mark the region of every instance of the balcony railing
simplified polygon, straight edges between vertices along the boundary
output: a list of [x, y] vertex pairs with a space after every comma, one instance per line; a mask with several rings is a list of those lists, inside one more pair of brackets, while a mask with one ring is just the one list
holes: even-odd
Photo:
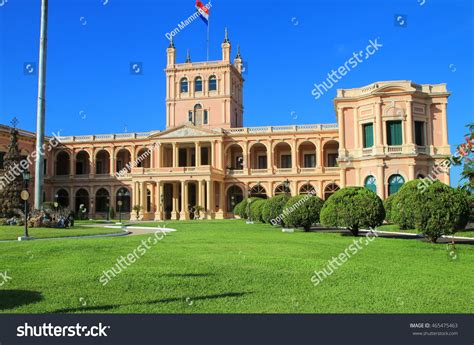
[[281, 174], [290, 173], [292, 172], [292, 168], [277, 168], [276, 171], [277, 174]]
[[316, 171], [316, 167], [302, 167], [301, 169], [300, 167], [300, 172], [303, 173], [314, 173]]
[[369, 147], [367, 148], [363, 148], [362, 151], [362, 155], [365, 156], [372, 155], [373, 153], [373, 147]]
[[315, 131], [336, 130], [339, 126], [335, 123], [333, 124], [314, 124], [300, 125], [274, 126], [250, 127], [224, 129], [224, 132], [228, 134], [243, 134], [247, 133], [252, 134], [268, 133], [291, 132], [300, 132]]
[[396, 145], [398, 146], [390, 146], [386, 147], [386, 153], [391, 154], [401, 154], [402, 152], [402, 146], [400, 145]]
[[252, 175], [262, 174], [266, 174], [268, 173], [268, 169], [266, 168], [264, 169], [251, 169], [250, 172]]

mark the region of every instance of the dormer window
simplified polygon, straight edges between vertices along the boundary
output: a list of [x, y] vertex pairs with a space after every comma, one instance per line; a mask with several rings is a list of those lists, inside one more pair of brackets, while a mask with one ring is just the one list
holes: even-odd
[[195, 86], [195, 92], [202, 92], [202, 78], [200, 77], [196, 77], [194, 82]]
[[180, 92], [183, 93], [187, 93], [188, 91], [188, 79], [186, 78], [182, 78], [180, 81]]
[[216, 91], [217, 89], [217, 81], [216, 76], [213, 75], [209, 77], [209, 91]]

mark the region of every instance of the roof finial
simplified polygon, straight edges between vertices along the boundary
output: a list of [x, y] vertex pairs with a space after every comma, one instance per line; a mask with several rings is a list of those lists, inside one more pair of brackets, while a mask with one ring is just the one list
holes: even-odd
[[238, 46], [237, 52], [236, 59], [242, 59], [240, 52], [240, 43]]
[[188, 48], [187, 50], [187, 55], [185, 63], [191, 63], [190, 52]]
[[173, 41], [173, 36], [171, 36], [170, 41], [169, 47], [167, 48], [175, 48]]
[[230, 43], [228, 36], [228, 31], [226, 26], [225, 29], [225, 36], [224, 43]]

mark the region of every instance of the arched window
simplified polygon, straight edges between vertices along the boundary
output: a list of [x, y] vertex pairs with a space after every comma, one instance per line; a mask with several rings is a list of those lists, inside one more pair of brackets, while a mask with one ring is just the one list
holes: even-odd
[[370, 175], [365, 179], [364, 187], [368, 189], [375, 193], [376, 193], [376, 180], [374, 176]]
[[60, 207], [68, 207], [69, 205], [69, 194], [65, 189], [61, 189], [57, 191], [56, 196], [56, 200]]
[[292, 193], [291, 192], [290, 187], [286, 188], [284, 184], [279, 184], [275, 189], [275, 195], [288, 194]]
[[[88, 213], [89, 211], [89, 193], [84, 189], [82, 188], [77, 191], [76, 190], [75, 201], [75, 208], [76, 212], [77, 212], [84, 210], [85, 210], [84, 214]], [[81, 204], [82, 206], [82, 210], [81, 209]]]
[[257, 184], [250, 190], [249, 197], [252, 197], [267, 198], [266, 191], [260, 184]]
[[194, 83], [195, 88], [195, 92], [200, 92], [204, 91], [202, 89], [203, 84], [202, 86], [202, 78], [200, 77], [196, 77]]
[[109, 193], [106, 189], [102, 188], [100, 188], [96, 193], [95, 199], [96, 211], [97, 212], [108, 212], [109, 210], [109, 204], [110, 200]]
[[203, 124], [203, 114], [202, 107], [200, 104], [196, 104], [194, 107], [194, 125], [198, 126]]
[[388, 194], [389, 196], [397, 192], [405, 182], [404, 178], [400, 175], [398, 174], [394, 174], [389, 177], [388, 182], [389, 186], [388, 187]]
[[338, 190], [339, 190], [339, 186], [337, 184], [333, 183], [332, 183], [327, 186], [326, 187], [324, 191], [324, 199], [326, 200], [333, 194]]
[[[117, 191], [116, 196], [116, 211], [119, 212], [130, 212], [131, 210], [130, 193], [127, 188], [122, 187]], [[122, 205], [120, 206], [118, 201], [122, 201]]]
[[300, 188], [300, 195], [303, 194], [316, 194], [316, 190], [315, 189], [311, 184], [308, 183], [304, 185]]
[[56, 175], [69, 175], [70, 171], [69, 172], [70, 164], [70, 158], [69, 154], [65, 151], [62, 151], [56, 155]]
[[217, 80], [215, 76], [213, 75], [209, 77], [209, 91], [216, 91], [217, 89]]
[[180, 92], [183, 93], [187, 93], [188, 91], [188, 82], [187, 78], [182, 78], [180, 81]]

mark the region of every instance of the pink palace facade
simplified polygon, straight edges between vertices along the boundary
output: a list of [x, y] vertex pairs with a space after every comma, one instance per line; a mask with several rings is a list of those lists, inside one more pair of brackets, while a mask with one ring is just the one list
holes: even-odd
[[[431, 167], [450, 154], [447, 133], [447, 99], [450, 95], [445, 84], [416, 84], [407, 80], [377, 82], [359, 88], [338, 90], [333, 104], [338, 123], [281, 126], [243, 127], [243, 61], [239, 53], [231, 62], [231, 44], [227, 37], [222, 44], [222, 61], [176, 63], [176, 50], [172, 42], [167, 50], [166, 83], [166, 130], [141, 133], [86, 135], [61, 138], [61, 144], [47, 155], [45, 165], [44, 201], [53, 201], [77, 211], [82, 203], [91, 217], [105, 217], [110, 206], [119, 211], [118, 201], [122, 200], [121, 208], [126, 217], [136, 218], [133, 205], [142, 205], [139, 220], [190, 219], [189, 207], [198, 205], [204, 208], [205, 217], [219, 219], [233, 217], [232, 207], [247, 196], [269, 197], [285, 192], [284, 182], [288, 180], [291, 195], [302, 194], [314, 189], [319, 197], [326, 199], [337, 189], [347, 186], [365, 186], [384, 198], [397, 191], [404, 182], [429, 174]], [[20, 130], [20, 147], [24, 157], [33, 152], [35, 143], [34, 133]], [[9, 141], [9, 127], [0, 125], [0, 169]], [[449, 174], [437, 176], [443, 182], [449, 184]]]

